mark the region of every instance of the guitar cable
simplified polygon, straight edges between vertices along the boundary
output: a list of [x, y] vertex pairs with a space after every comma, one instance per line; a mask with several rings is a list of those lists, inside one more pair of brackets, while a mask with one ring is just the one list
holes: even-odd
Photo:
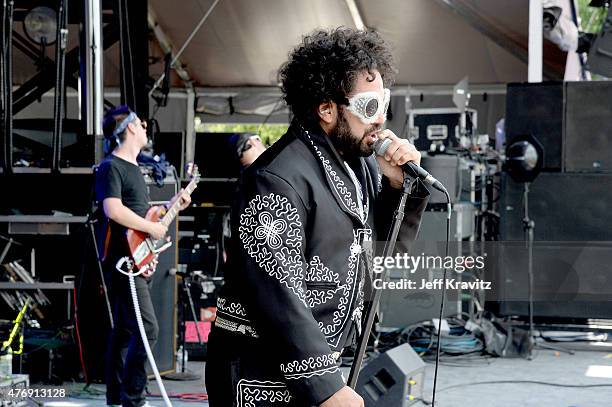
[[164, 386], [159, 372], [153, 356], [145, 330], [138, 300], [135, 281], [135, 277], [132, 273], [128, 275], [130, 288], [133, 301], [134, 309], [139, 330], [148, 359], [166, 407], [172, 407], [172, 404], [168, 396]]

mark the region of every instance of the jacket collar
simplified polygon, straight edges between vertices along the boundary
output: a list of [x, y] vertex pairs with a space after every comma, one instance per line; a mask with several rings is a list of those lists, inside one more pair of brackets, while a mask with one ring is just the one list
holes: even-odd
[[346, 163], [320, 126], [311, 126], [307, 128], [294, 121], [291, 126], [295, 135], [307, 145], [315, 157], [324, 174], [327, 183], [340, 208], [362, 225], [366, 224], [368, 216], [370, 201], [371, 180], [363, 158], [359, 158], [359, 168], [354, 169], [363, 173], [366, 184], [361, 190], [366, 191], [364, 199], [361, 203], [359, 197], [362, 191], [358, 193], [356, 181], [349, 171]]

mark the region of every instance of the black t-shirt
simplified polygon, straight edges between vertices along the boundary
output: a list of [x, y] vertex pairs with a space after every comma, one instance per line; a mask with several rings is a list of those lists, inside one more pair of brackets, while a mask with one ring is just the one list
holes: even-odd
[[[101, 209], [103, 207], [102, 203], [104, 199], [111, 197], [121, 199], [122, 204], [140, 216], [144, 217], [149, 207], [149, 197], [147, 187], [140, 169], [138, 166], [121, 158], [111, 154], [100, 164], [96, 173], [96, 199]], [[112, 221], [107, 220], [105, 227], [110, 223], [110, 240], [106, 235], [103, 241], [109, 243], [107, 255], [125, 255], [116, 251], [124, 252], [126, 246], [125, 237], [126, 228]]]

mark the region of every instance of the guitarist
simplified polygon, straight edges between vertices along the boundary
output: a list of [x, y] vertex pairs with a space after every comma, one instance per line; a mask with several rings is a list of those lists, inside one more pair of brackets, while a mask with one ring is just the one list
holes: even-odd
[[[164, 237], [167, 231], [167, 226], [144, 219], [149, 206], [149, 198], [145, 182], [137, 162], [137, 156], [147, 144], [146, 123], [126, 106], [120, 106], [106, 113], [104, 124], [105, 139], [111, 145], [116, 144], [115, 148], [99, 166], [96, 175], [96, 199], [102, 207], [107, 223], [107, 231], [104, 241], [103, 267], [108, 284], [113, 313], [113, 327], [108, 341], [106, 363], [107, 404], [139, 407], [145, 404], [144, 391], [147, 379], [145, 370], [146, 354], [138, 329], [130, 291], [128, 277], [118, 272], [115, 267], [118, 260], [129, 254], [126, 238], [127, 228], [145, 232], [156, 240]], [[138, 300], [147, 337], [152, 349], [156, 341], [159, 330], [149, 291], [150, 281], [144, 278], [135, 278]], [[190, 204], [190, 196], [181, 190], [173, 199], [170, 204], [180, 198], [182, 210]]]

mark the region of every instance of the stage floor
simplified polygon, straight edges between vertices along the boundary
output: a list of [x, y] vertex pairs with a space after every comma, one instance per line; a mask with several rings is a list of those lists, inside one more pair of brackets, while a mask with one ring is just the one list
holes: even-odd
[[[532, 407], [600, 407], [612, 405], [612, 350], [603, 351], [578, 351], [573, 355], [546, 350], [538, 350], [533, 360], [490, 358], [463, 359], [459, 358], [450, 359], [440, 366], [438, 388], [437, 407], [483, 406], [490, 407], [512, 407], [517, 406]], [[44, 400], [44, 406], [105, 406], [103, 385], [94, 385], [89, 389], [100, 394], [86, 394], [81, 391], [83, 386], [78, 384], [65, 385], [72, 396], [62, 399]], [[199, 380], [182, 382], [165, 380], [165, 385], [169, 395], [205, 393], [203, 373], [204, 362], [189, 362], [188, 367], [191, 371], [203, 375]], [[609, 384], [609, 387], [571, 388], [524, 383], [465, 385], [471, 383], [487, 381], [517, 381], [539, 381], [577, 385]], [[431, 400], [432, 379], [434, 368], [433, 364], [428, 364], [425, 388], [426, 400]], [[207, 405], [207, 401], [189, 401], [172, 398], [173, 405], [177, 407], [193, 406], [195, 402], [200, 405]], [[162, 407], [164, 404], [160, 397], [149, 397], [149, 404]], [[152, 394], [159, 394], [157, 386], [153, 381], [148, 388]], [[599, 377], [590, 377], [585, 374], [589, 369], [596, 372]], [[424, 406], [423, 402], [417, 402], [413, 406]]]

